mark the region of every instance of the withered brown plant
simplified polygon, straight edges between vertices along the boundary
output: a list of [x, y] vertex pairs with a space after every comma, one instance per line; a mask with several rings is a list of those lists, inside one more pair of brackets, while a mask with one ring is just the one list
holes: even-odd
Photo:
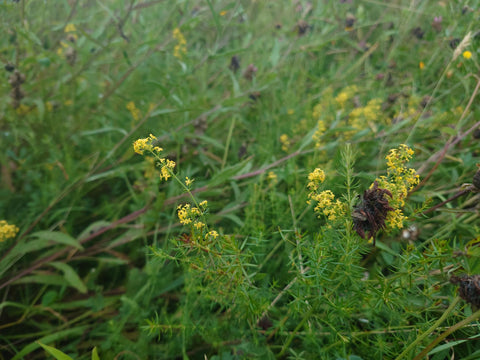
[[480, 275], [475, 275], [467, 276], [469, 275], [464, 275], [460, 277], [454, 275], [449, 279], [452, 284], [459, 284], [459, 296], [466, 301], [474, 306], [478, 308], [480, 307]]
[[353, 225], [354, 230], [363, 238], [374, 239], [377, 232], [381, 229], [385, 227], [385, 220], [389, 211], [395, 210], [389, 205], [389, 202], [387, 196], [393, 197], [390, 191], [385, 189], [379, 188], [376, 180], [373, 186], [371, 189], [367, 189], [364, 193], [361, 201], [354, 209], [352, 213]]

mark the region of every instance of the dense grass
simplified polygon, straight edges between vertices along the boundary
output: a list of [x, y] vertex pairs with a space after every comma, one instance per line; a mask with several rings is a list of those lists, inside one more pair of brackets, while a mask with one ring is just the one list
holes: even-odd
[[[471, 184], [479, 161], [477, 92], [480, 85], [476, 27], [480, 14], [474, 2], [402, 1], [175, 1], [0, 1], [0, 60], [3, 64], [0, 105], [1, 167], [0, 218], [20, 231], [0, 223], [0, 359], [41, 359], [55, 347], [75, 359], [95, 358], [93, 347], [101, 359], [239, 359], [243, 358], [340, 359], [408, 359], [416, 357], [473, 359], [478, 357], [478, 278], [467, 285], [454, 276], [480, 274], [478, 188]], [[370, 240], [358, 234], [359, 209], [365, 208], [364, 191], [394, 169], [385, 158], [403, 143], [413, 150], [413, 157], [402, 164], [419, 176], [419, 183], [409, 186], [408, 197], [399, 195], [406, 173], [389, 176], [377, 204], [386, 201], [405, 216], [402, 226], [394, 227], [391, 216]], [[164, 151], [134, 152], [133, 142], [155, 135], [151, 143]], [[338, 201], [319, 208], [318, 194], [329, 189]], [[316, 167], [326, 174], [316, 189], [308, 186]], [[474, 293], [458, 296], [457, 283]], [[177, 211], [188, 203], [197, 213]], [[176, 164], [173, 170], [165, 167], [167, 160]]]

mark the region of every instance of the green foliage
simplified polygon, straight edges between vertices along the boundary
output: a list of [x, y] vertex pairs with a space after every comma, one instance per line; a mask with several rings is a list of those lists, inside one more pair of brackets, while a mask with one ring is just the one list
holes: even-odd
[[[0, 74], [0, 170], [0, 359], [35, 359], [50, 355], [57, 359], [283, 358], [300, 359], [396, 359], [429, 356], [433, 359], [478, 357], [478, 310], [459, 297], [451, 275], [480, 274], [478, 188], [471, 184], [479, 157], [477, 146], [478, 38], [475, 28], [480, 12], [467, 2], [335, 1], [85, 1], [44, 2], [30, 0], [0, 1]], [[413, 149], [413, 159], [392, 157], [407, 150], [401, 144]]]

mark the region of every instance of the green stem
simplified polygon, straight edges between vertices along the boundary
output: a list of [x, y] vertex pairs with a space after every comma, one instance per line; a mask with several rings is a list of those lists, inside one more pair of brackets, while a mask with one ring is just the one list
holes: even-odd
[[304, 317], [291, 334], [283, 346], [280, 352], [277, 357], [277, 358], [281, 358], [284, 354], [293, 340], [297, 333], [297, 332], [304, 324], [310, 317], [310, 316], [313, 312], [313, 308], [311, 308], [305, 315]]
[[399, 360], [403, 358], [408, 354], [422, 341], [440, 326], [441, 324], [448, 316], [453, 310], [460, 300], [460, 298], [456, 297], [445, 312], [442, 315], [426, 332], [421, 335], [404, 350], [395, 360]]
[[233, 117], [229, 130], [226, 142], [224, 154], [222, 161], [221, 170], [223, 170], [226, 163], [227, 158], [229, 150], [229, 148], [232, 136], [233, 130], [234, 129], [236, 120], [235, 117]]
[[477, 310], [476, 312], [471, 315], [460, 322], [452, 326], [433, 341], [417, 355], [414, 359], [415, 360], [419, 360], [426, 356], [426, 354], [432, 350], [435, 346], [449, 335], [460, 328], [477, 319], [480, 318], [480, 310]]

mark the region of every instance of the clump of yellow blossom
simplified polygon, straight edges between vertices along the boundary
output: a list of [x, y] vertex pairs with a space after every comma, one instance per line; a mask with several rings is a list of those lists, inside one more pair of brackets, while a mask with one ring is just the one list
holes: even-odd
[[179, 205], [177, 208], [177, 215], [179, 219], [181, 224], [186, 225], [196, 222], [198, 217], [202, 215], [202, 213], [197, 207], [193, 207], [189, 204], [184, 204], [186, 205]]
[[311, 204], [312, 200], [316, 202], [314, 210], [317, 214], [325, 216], [327, 219], [332, 221], [337, 219], [337, 217], [346, 214], [346, 204], [337, 199], [335, 201], [335, 196], [330, 189], [318, 192], [321, 183], [323, 183], [325, 179], [325, 172], [317, 167], [313, 172], [308, 175], [308, 182], [307, 186], [310, 191], [308, 197], [307, 203]]
[[173, 37], [177, 42], [177, 43], [174, 48], [174, 56], [179, 59], [182, 59], [185, 54], [187, 53], [187, 49], [186, 45], [187, 43], [185, 38], [183, 34], [178, 27], [173, 30]]
[[381, 120], [382, 113], [381, 108], [382, 100], [378, 98], [374, 98], [369, 101], [366, 105], [362, 107], [358, 107], [354, 109], [350, 112], [349, 117], [350, 124], [355, 130], [346, 133], [345, 136], [348, 138], [352, 136], [356, 133], [366, 128], [372, 129], [372, 131], [377, 132], [378, 124]]
[[278, 182], [278, 178], [275, 172], [271, 171], [267, 174], [267, 177], [271, 184], [276, 184]]
[[127, 103], [126, 107], [130, 112], [134, 120], [137, 121], [140, 119], [141, 115], [141, 111], [138, 109], [133, 101], [131, 101]]
[[65, 33], [76, 32], [76, 28], [74, 24], [70, 23], [65, 26], [64, 31]]
[[282, 147], [281, 147], [283, 151], [287, 152], [291, 145], [289, 138], [287, 134], [282, 134], [280, 137], [280, 142], [282, 145]]
[[212, 230], [208, 232], [207, 235], [208, 236], [214, 238], [212, 239], [216, 239], [219, 235], [217, 231], [213, 230]]
[[462, 53], [464, 54], [462, 54], [465, 59], [470, 59], [472, 57], [472, 53], [469, 51], [467, 50]]
[[154, 135], [150, 134], [149, 137], [139, 139], [134, 142], [134, 151], [139, 154], [143, 155], [145, 151], [154, 152], [158, 152], [156, 153], [163, 151], [163, 149], [152, 145], [152, 142], [157, 139]]
[[162, 158], [158, 155], [164, 150], [159, 147], [152, 144], [157, 139], [154, 135], [150, 134], [149, 137], [136, 140], [133, 145], [134, 150], [137, 154], [144, 155], [145, 152], [148, 152], [155, 157], [161, 167], [160, 172], [160, 180], [167, 180], [172, 177], [173, 171], [176, 165], [174, 161], [164, 158]]
[[171, 177], [173, 173], [173, 169], [175, 168], [176, 164], [174, 161], [168, 159], [162, 158], [161, 157], [160, 162], [161, 166], [160, 179], [166, 181]]
[[425, 68], [425, 63], [422, 61], [420, 61], [419, 64], [419, 69], [422, 70]]
[[403, 228], [403, 221], [406, 218], [403, 214], [402, 209], [405, 204], [405, 200], [408, 194], [419, 182], [419, 175], [417, 175], [415, 169], [407, 167], [407, 164], [412, 158], [414, 151], [405, 144], [401, 144], [397, 149], [391, 149], [386, 157], [387, 163], [387, 175], [376, 179], [379, 188], [385, 189], [391, 192], [392, 197], [389, 201], [389, 205], [395, 210], [389, 212], [386, 219], [386, 224], [392, 228]]
[[17, 234], [19, 230], [18, 226], [8, 224], [8, 222], [4, 220], [0, 220], [0, 242], [2, 242], [11, 238], [14, 238]]
[[189, 187], [193, 184], [194, 180], [195, 179], [190, 179], [189, 177], [185, 177], [185, 184], [188, 188]]
[[203, 200], [198, 206], [193, 206], [189, 203], [177, 206], [177, 215], [181, 224], [191, 226], [192, 234], [191, 238], [194, 242], [199, 239], [206, 240], [211, 239], [215, 240], [219, 235], [217, 231], [213, 230], [209, 230], [207, 225], [204, 221], [205, 216], [207, 212], [207, 201]]
[[319, 120], [317, 123], [317, 128], [313, 136], [312, 137], [313, 141], [315, 141], [315, 146], [316, 148], [320, 148], [322, 146], [322, 142], [321, 140], [326, 130], [327, 129], [324, 121], [323, 120]]
[[354, 95], [358, 92], [358, 89], [356, 85], [352, 85], [345, 88], [336, 96], [335, 100], [337, 104], [340, 108], [344, 108], [348, 100], [352, 99]]
[[308, 177], [309, 182], [308, 182], [307, 186], [311, 192], [318, 190], [320, 184], [324, 182], [325, 178], [325, 174], [323, 170], [319, 168], [315, 168], [314, 171], [309, 174]]

